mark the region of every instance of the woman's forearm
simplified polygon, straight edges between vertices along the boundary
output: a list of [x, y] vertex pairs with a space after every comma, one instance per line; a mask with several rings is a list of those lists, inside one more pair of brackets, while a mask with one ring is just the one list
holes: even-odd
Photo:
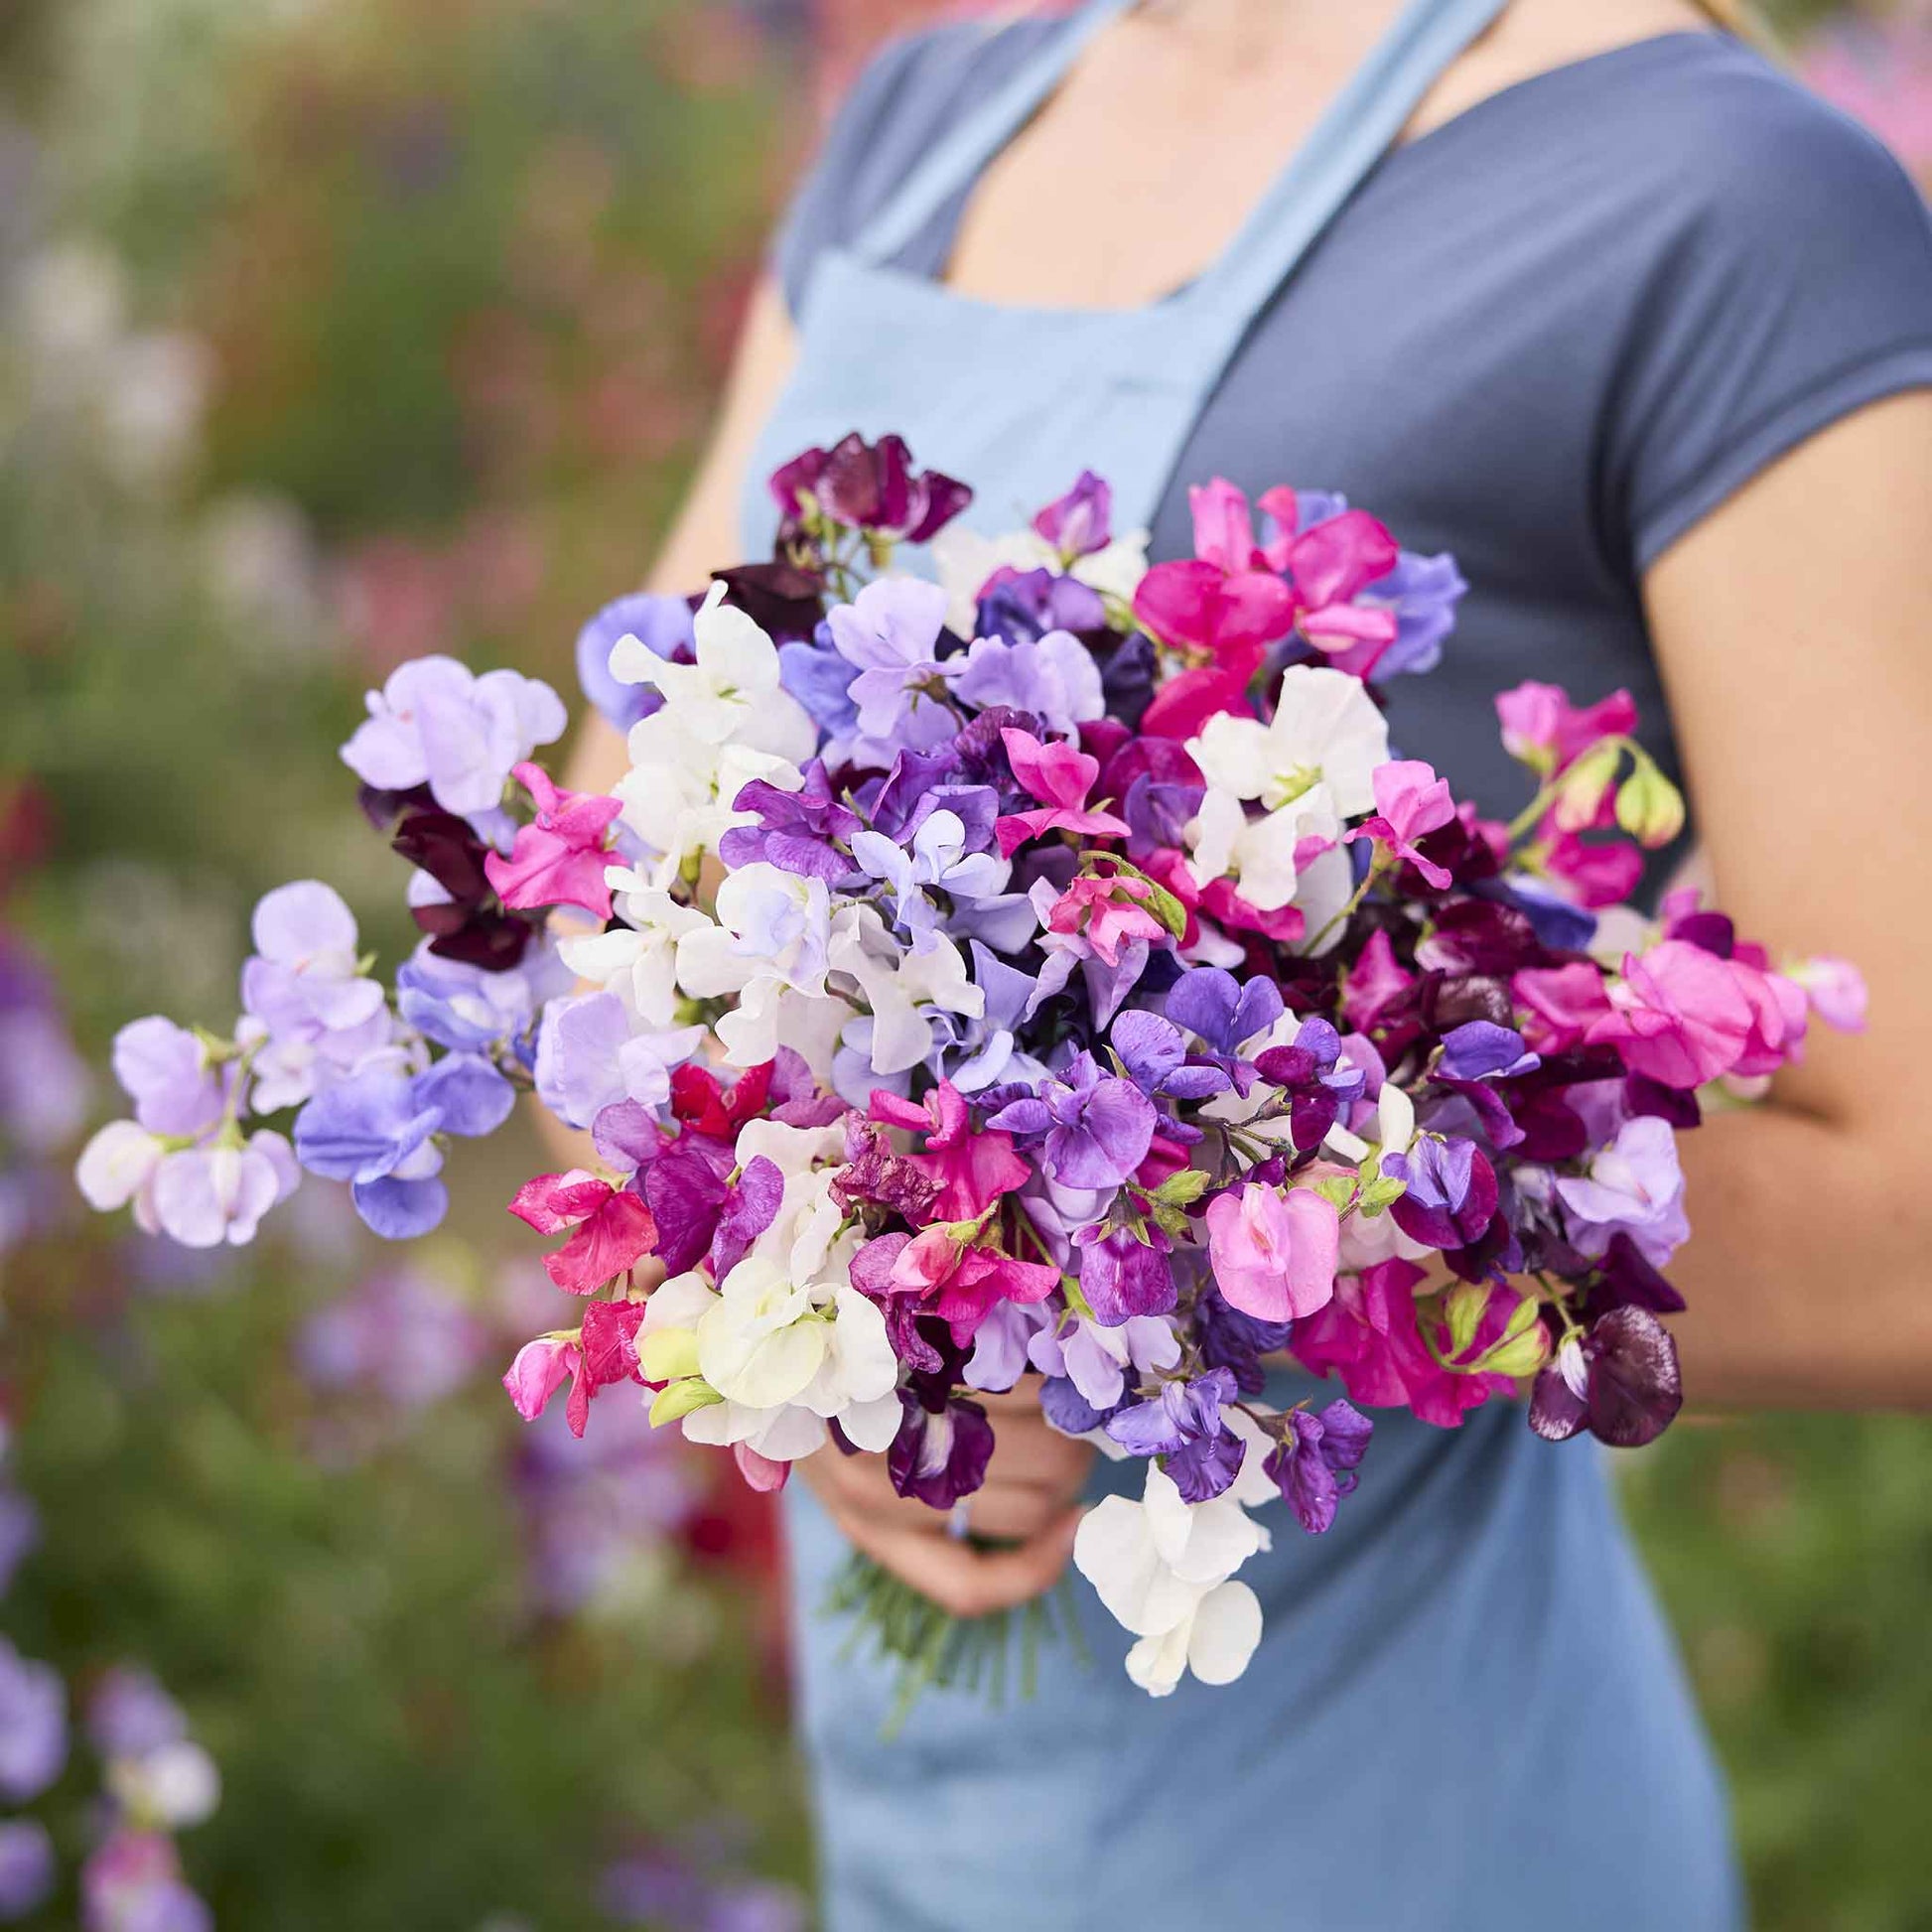
[[1909, 1125], [1888, 1147], [1832, 1120], [1773, 1104], [1713, 1119], [1681, 1143], [1694, 1235], [1669, 1271], [1691, 1306], [1670, 1323], [1682, 1349], [1686, 1394], [1694, 1406], [1882, 1407], [1932, 1405], [1932, 1177], [1923, 1176]]

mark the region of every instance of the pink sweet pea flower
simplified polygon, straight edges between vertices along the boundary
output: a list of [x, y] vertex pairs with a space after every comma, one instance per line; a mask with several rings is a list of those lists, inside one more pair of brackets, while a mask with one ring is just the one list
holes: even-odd
[[1626, 902], [1642, 877], [1644, 862], [1640, 849], [1624, 841], [1588, 842], [1573, 832], [1562, 832], [1548, 842], [1543, 861], [1549, 875], [1567, 889], [1569, 897], [1584, 908], [1596, 909]]
[[1342, 1014], [1352, 1029], [1366, 1033], [1389, 1008], [1414, 984], [1415, 976], [1400, 965], [1387, 932], [1377, 927], [1343, 982]]
[[1383, 843], [1396, 858], [1410, 862], [1435, 891], [1448, 890], [1453, 875], [1419, 852], [1415, 842], [1454, 821], [1456, 809], [1448, 781], [1438, 778], [1431, 765], [1419, 760], [1392, 760], [1376, 767], [1370, 777], [1378, 812], [1346, 835], [1347, 843], [1367, 838]]
[[613, 907], [606, 876], [609, 828], [622, 809], [619, 800], [607, 796], [567, 791], [555, 785], [541, 767], [527, 760], [512, 768], [538, 805], [536, 823], [519, 828], [508, 860], [493, 852], [484, 855], [484, 874], [506, 907], [535, 910], [557, 904], [579, 905], [608, 921]]
[[1585, 1042], [1593, 1028], [1608, 1019], [1612, 1010], [1603, 974], [1594, 964], [1575, 961], [1557, 968], [1524, 969], [1514, 975], [1511, 985], [1516, 1002], [1531, 1016], [1523, 1029], [1527, 1042], [1537, 1051], [1560, 1054]]
[[1263, 493], [1258, 505], [1275, 521], [1279, 534], [1262, 552], [1269, 563], [1289, 576], [1294, 590], [1297, 627], [1315, 648], [1331, 656], [1367, 646], [1373, 651], [1361, 675], [1398, 635], [1398, 618], [1392, 609], [1355, 603], [1365, 590], [1395, 569], [1401, 551], [1387, 527], [1365, 511], [1350, 509], [1299, 531], [1300, 507], [1295, 490], [1282, 486]]
[[937, 1315], [949, 1322], [956, 1344], [967, 1346], [994, 1308], [1005, 1301], [1025, 1306], [1041, 1302], [1060, 1284], [1060, 1271], [1051, 1265], [1022, 1262], [1001, 1252], [963, 1240], [952, 1225], [936, 1224], [903, 1243], [892, 1260], [886, 1283], [892, 1292], [916, 1296]]
[[552, 1282], [570, 1294], [589, 1295], [625, 1273], [657, 1247], [658, 1231], [650, 1210], [642, 1198], [579, 1169], [537, 1177], [520, 1187], [508, 1210], [543, 1235], [576, 1230], [564, 1247], [546, 1256], [543, 1265]]
[[881, 1088], [871, 1095], [872, 1120], [925, 1135], [924, 1151], [908, 1156], [913, 1166], [940, 1186], [932, 1210], [935, 1220], [976, 1221], [1001, 1196], [1015, 1190], [1029, 1178], [1033, 1169], [1017, 1154], [1014, 1136], [999, 1129], [973, 1133], [967, 1102], [949, 1080], [942, 1080], [919, 1105]]
[[599, 1389], [623, 1381], [642, 1383], [634, 1338], [645, 1311], [644, 1302], [591, 1302], [580, 1331], [553, 1332], [523, 1345], [502, 1381], [521, 1420], [534, 1423], [567, 1377], [572, 1381], [566, 1420], [574, 1437], [584, 1436], [590, 1403]]
[[1619, 689], [1591, 707], [1576, 707], [1563, 687], [1528, 681], [1498, 695], [1495, 701], [1505, 749], [1514, 758], [1546, 776], [1556, 775], [1605, 737], [1626, 736], [1636, 730], [1636, 705], [1628, 690]]
[[1276, 1322], [1306, 1316], [1326, 1305], [1333, 1295], [1339, 1248], [1339, 1220], [1334, 1204], [1309, 1189], [1280, 1190], [1253, 1182], [1216, 1196], [1206, 1210], [1213, 1273], [1223, 1298], [1233, 1307], [1261, 1320]]
[[1095, 953], [1109, 966], [1119, 965], [1121, 945], [1136, 939], [1157, 942], [1167, 936], [1167, 929], [1144, 905], [1154, 890], [1145, 880], [1123, 875], [1109, 878], [1090, 876], [1075, 879], [1050, 908], [1046, 922], [1048, 929], [1061, 934], [1084, 932]]
[[1765, 1008], [1752, 1002], [1733, 964], [1687, 941], [1666, 939], [1642, 955], [1626, 954], [1621, 980], [1607, 988], [1611, 1011], [1592, 1022], [1585, 1036], [1587, 1043], [1615, 1045], [1631, 1070], [1676, 1089], [1691, 1089], [1736, 1068], [1766, 1017]]
[[1010, 858], [1021, 845], [1051, 830], [1064, 830], [1080, 836], [1111, 839], [1129, 837], [1130, 828], [1112, 813], [1087, 808], [1088, 795], [1099, 773], [1099, 760], [1060, 741], [1043, 744], [1028, 732], [1007, 727], [1002, 735], [1017, 780], [1044, 809], [1001, 817], [994, 826], [1003, 857]]
[[535, 1422], [559, 1387], [574, 1374], [581, 1358], [575, 1337], [557, 1333], [532, 1339], [520, 1348], [507, 1374], [501, 1379], [519, 1417], [526, 1422]]
[[791, 1463], [765, 1457], [743, 1442], [733, 1446], [733, 1454], [737, 1465], [748, 1486], [759, 1493], [771, 1493], [782, 1489], [788, 1480]]

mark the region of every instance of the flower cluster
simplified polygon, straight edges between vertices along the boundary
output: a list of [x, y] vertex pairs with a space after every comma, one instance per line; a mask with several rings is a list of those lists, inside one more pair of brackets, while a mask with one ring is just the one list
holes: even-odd
[[[773, 559], [723, 574], [697, 606], [628, 600], [588, 626], [580, 652], [601, 709], [628, 727], [629, 770], [608, 798], [571, 797], [526, 759], [555, 721], [525, 689], [405, 666], [347, 753], [431, 886], [412, 896], [430, 935], [390, 1006], [363, 973], [345, 911], [316, 885], [264, 901], [233, 1042], [140, 1022], [116, 1052], [136, 1115], [95, 1140], [82, 1181], [186, 1238], [243, 1238], [293, 1173], [287, 1145], [238, 1125], [250, 1100], [299, 1104], [292, 1161], [351, 1182], [365, 1219], [399, 1235], [434, 1221], [443, 1137], [490, 1131], [519, 1081], [590, 1142], [586, 1166], [525, 1184], [511, 1211], [558, 1244], [546, 1266], [581, 1315], [522, 1348], [504, 1381], [526, 1419], [561, 1392], [579, 1435], [599, 1394], [623, 1385], [693, 1441], [725, 1446], [760, 1489], [821, 1448], [883, 1454], [899, 1493], [948, 1510], [982, 1483], [995, 1438], [982, 1395], [1032, 1386], [1053, 1426], [1146, 1465], [1139, 1499], [1103, 1503], [1080, 1529], [1075, 1564], [1136, 1641], [1127, 1668], [1150, 1693], [1239, 1676], [1261, 1634], [1258, 1602], [1236, 1573], [1270, 1536], [1255, 1513], [1279, 1498], [1305, 1533], [1324, 1533], [1363, 1474], [1377, 1407], [1445, 1426], [1527, 1382], [1538, 1433], [1647, 1443], [1681, 1403], [1666, 1266], [1688, 1232], [1675, 1139], [1713, 1105], [1739, 1105], [1802, 1049], [1809, 1017], [1859, 1024], [1857, 974], [1834, 961], [1783, 970], [1688, 894], [1647, 919], [1624, 902], [1685, 816], [1621, 693], [1587, 708], [1541, 684], [1499, 698], [1503, 735], [1535, 793], [1514, 824], [1489, 821], [1429, 766], [1392, 748], [1378, 685], [1439, 660], [1464, 587], [1450, 559], [1409, 555], [1377, 519], [1329, 494], [1195, 489], [1193, 556], [1150, 565], [1091, 474], [1009, 538], [962, 536], [963, 486], [854, 437], [773, 477], [782, 522]], [[1273, 1356], [1340, 1385], [1318, 1409], [1268, 1401]], [[551, 950], [528, 914], [591, 918], [554, 944], [574, 991], [547, 987]], [[938, 581], [891, 568], [905, 543], [928, 545]]]

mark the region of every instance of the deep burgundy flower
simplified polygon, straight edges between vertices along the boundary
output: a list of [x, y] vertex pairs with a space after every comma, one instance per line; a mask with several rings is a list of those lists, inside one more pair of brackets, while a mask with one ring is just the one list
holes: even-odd
[[785, 515], [794, 517], [802, 507], [802, 493], [808, 490], [824, 513], [838, 522], [886, 538], [918, 544], [925, 543], [972, 502], [970, 487], [936, 471], [915, 472], [909, 450], [901, 438], [890, 434], [872, 445], [854, 431], [829, 450], [810, 448], [772, 474], [770, 491]]
[[439, 809], [410, 808], [392, 840], [393, 849], [436, 882], [448, 899], [410, 907], [417, 925], [430, 936], [432, 953], [490, 971], [507, 971], [519, 963], [535, 930], [535, 920], [504, 910], [483, 869], [488, 849], [465, 819]]
[[744, 565], [714, 573], [715, 579], [726, 584], [727, 602], [747, 615], [775, 642], [810, 642], [825, 612], [825, 583], [815, 573], [783, 560], [767, 563]]
[[1565, 1441], [1586, 1430], [1612, 1448], [1639, 1448], [1657, 1439], [1679, 1411], [1684, 1396], [1675, 1341], [1648, 1308], [1625, 1306], [1600, 1316], [1581, 1340], [1573, 1336], [1560, 1346], [1556, 1360], [1539, 1372], [1534, 1383], [1529, 1418], [1532, 1429], [1548, 1440]]
[[888, 1472], [898, 1495], [918, 1499], [934, 1509], [947, 1510], [982, 1486], [994, 1447], [994, 1431], [983, 1405], [970, 1400], [938, 1394], [928, 1400], [923, 1392], [903, 1388], [899, 1393], [903, 1414], [899, 1430], [888, 1451]]

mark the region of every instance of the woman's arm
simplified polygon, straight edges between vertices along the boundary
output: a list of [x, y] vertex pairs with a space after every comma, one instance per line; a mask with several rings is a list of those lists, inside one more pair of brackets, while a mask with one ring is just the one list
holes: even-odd
[[1778, 958], [1830, 952], [1855, 961], [1870, 985], [1870, 1031], [1858, 1038], [1816, 1037], [1805, 1065], [1779, 1077], [1770, 1103], [1749, 1113], [1716, 1119], [1683, 1142], [1695, 1237], [1674, 1269], [1691, 1306], [1675, 1322], [1693, 1400], [1710, 1404], [1913, 1405], [1932, 1402], [1932, 1082], [1914, 1050], [1932, 1042], [1932, 826], [1918, 788], [1932, 746], [1932, 393], [1917, 392], [1866, 408], [1804, 444], [1686, 535], [1649, 572], [1645, 598], [1720, 904]]

